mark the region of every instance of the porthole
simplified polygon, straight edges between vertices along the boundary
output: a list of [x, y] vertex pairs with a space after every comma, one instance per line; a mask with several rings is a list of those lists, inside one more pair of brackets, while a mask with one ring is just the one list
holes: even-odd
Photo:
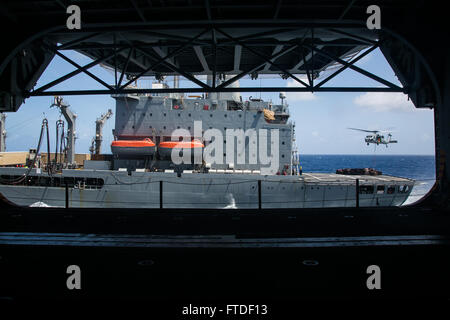
[[210, 117], [213, 117], [212, 113], [211, 115], [210, 113]]

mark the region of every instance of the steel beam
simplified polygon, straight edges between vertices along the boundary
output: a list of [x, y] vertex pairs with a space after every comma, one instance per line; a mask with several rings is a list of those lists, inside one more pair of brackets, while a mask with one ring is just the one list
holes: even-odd
[[378, 45], [375, 45], [364, 52], [357, 57], [350, 61], [348, 65], [345, 65], [341, 68], [336, 71], [325, 79], [323, 80], [315, 86], [316, 88], [320, 87], [327, 82], [348, 68], [352, 65], [353, 65], [358, 61], [373, 51], [377, 48], [378, 48]]
[[404, 89], [372, 87], [320, 87], [316, 88], [292, 87], [251, 87], [229, 88], [219, 88], [219, 86], [215, 88], [210, 87], [208, 88], [176, 88], [154, 89], [134, 89], [108, 90], [68, 90], [54, 91], [32, 92], [28, 93], [27, 97], [38, 96], [72, 95], [104, 95], [111, 94], [116, 95], [157, 93], [193, 93], [216, 92], [295, 92], [309, 92], [313, 91], [318, 92], [399, 92], [406, 93]]
[[318, 49], [308, 45], [303, 45], [307, 47], [308, 47], [312, 50], [314, 50], [318, 54], [322, 56], [340, 63], [341, 64], [358, 72], [368, 77], [389, 87], [398, 89], [400, 87], [392, 83], [373, 74], [361, 68], [355, 66], [335, 56], [320, 49]]
[[[176, 68], [178, 72], [192, 81], [198, 84], [198, 82], [202, 83], [202, 87], [204, 84], [196, 79], [192, 76], [187, 74], [180, 69], [174, 66], [170, 67], [170, 64], [166, 63], [165, 60], [176, 55], [181, 52], [189, 45], [194, 41], [204, 34], [210, 30], [206, 29], [193, 38], [164, 57], [160, 58], [156, 58], [157, 62], [151, 65], [146, 69], [139, 73], [139, 74], [119, 88], [122, 89], [124, 88], [141, 77], [150, 70], [155, 67], [161, 64], [165, 64], [166, 66], [172, 69]], [[145, 55], [155, 59], [154, 55], [139, 48], [134, 48], [139, 51]]]
[[209, 73], [210, 71], [209, 67], [206, 60], [201, 47], [199, 46], [194, 46], [193, 48], [196, 54], [198, 59], [202, 66], [204, 70], [204, 72]]
[[[246, 70], [230, 79], [220, 84], [217, 88], [224, 88], [230, 84], [240, 79], [246, 75], [258, 70], [266, 64], [266, 62], [264, 62], [256, 66]], [[295, 45], [286, 49], [271, 57], [272, 58], [276, 58], [281, 56], [293, 50], [299, 46]]]
[[102, 33], [97, 33], [99, 32], [95, 33], [85, 36], [79, 38], [60, 45], [55, 48], [58, 50], [72, 50], [73, 46], [77, 44], [81, 43], [87, 40], [94, 38], [99, 35], [102, 35]]
[[129, 62], [132, 54], [133, 54], [134, 50], [134, 48], [130, 48], [128, 53], [124, 67], [123, 66], [122, 70], [118, 83], [116, 87], [120, 87], [124, 76], [128, 67]]
[[[82, 69], [82, 67], [78, 64], [58, 51], [54, 50], [54, 53], [60, 57], [64, 60], [76, 67], [78, 69]], [[86, 70], [81, 71], [83, 72], [104, 86], [109, 89], [113, 89], [112, 87], [102, 80], [90, 72]]]
[[303, 81], [292, 74], [284, 68], [275, 63], [270, 60], [273, 59], [277, 59], [275, 58], [267, 58], [267, 57], [248, 47], [240, 41], [235, 39], [223, 31], [219, 29], [216, 30], [219, 32], [230, 39], [235, 41], [235, 42], [248, 50], [257, 56], [258, 56], [263, 59], [268, 63], [277, 68], [281, 71], [288, 75], [292, 78], [306, 87], [310, 86]]
[[125, 49], [121, 49], [111, 54], [106, 56], [102, 58], [96, 60], [76, 70], [65, 75], [45, 85], [44, 85], [37, 89], [32, 91], [33, 93], [37, 93], [41, 92], [58, 84], [78, 74], [87, 70], [92, 67], [101, 63], [106, 60], [113, 58], [115, 54], [120, 52]]

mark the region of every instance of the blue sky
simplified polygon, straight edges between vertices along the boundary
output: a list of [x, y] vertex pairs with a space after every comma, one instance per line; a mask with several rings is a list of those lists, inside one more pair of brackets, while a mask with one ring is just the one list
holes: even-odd
[[[416, 109], [404, 94], [394, 93], [287, 93], [287, 101], [290, 107], [291, 118], [296, 124], [296, 136], [300, 154], [374, 154], [434, 154], [434, 116], [432, 110]], [[7, 131], [7, 151], [23, 151], [37, 146], [42, 120], [45, 114], [49, 121], [52, 150], [54, 150], [55, 123], [61, 116], [57, 108], [50, 108], [53, 97], [34, 97], [26, 100], [17, 113], [7, 113], [6, 127]], [[106, 94], [97, 96], [67, 96], [63, 99], [70, 104], [72, 109], [77, 115], [77, 128], [76, 153], [88, 153], [91, 140], [95, 132], [95, 119], [110, 108], [115, 112], [115, 100]], [[400, 84], [382, 54], [376, 50], [358, 62], [357, 65], [396, 84]], [[392, 130], [393, 137], [400, 142], [387, 147], [379, 146], [375, 149], [373, 145], [367, 146], [364, 142], [365, 133], [346, 129], [352, 127], [374, 130]], [[346, 70], [324, 86], [381, 86], [378, 83], [352, 70]], [[37, 83], [38, 87], [76, 69], [60, 58], [56, 56]], [[49, 90], [86, 89], [103, 89], [105, 88], [83, 73], [56, 86]], [[297, 86], [295, 80], [284, 80], [275, 77], [253, 80], [247, 79], [241, 80], [241, 86]], [[104, 127], [102, 152], [110, 154], [110, 144], [113, 139], [114, 118], [110, 118]], [[114, 73], [99, 66], [89, 69], [109, 84], [114, 82]], [[263, 93], [242, 93], [244, 100], [251, 96], [279, 102], [278, 93]], [[92, 60], [75, 52], [66, 52], [68, 56], [83, 66]], [[189, 81], [180, 81], [180, 87], [192, 87]], [[148, 86], [152, 80], [144, 80], [139, 83], [141, 87]], [[326, 78], [329, 72], [318, 79]]]

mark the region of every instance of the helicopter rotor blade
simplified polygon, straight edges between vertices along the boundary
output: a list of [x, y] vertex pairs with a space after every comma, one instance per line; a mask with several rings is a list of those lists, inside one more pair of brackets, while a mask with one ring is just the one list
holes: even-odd
[[377, 133], [381, 131], [375, 130], [369, 130], [354, 128], [348, 128], [348, 129], [360, 131], [373, 133]]

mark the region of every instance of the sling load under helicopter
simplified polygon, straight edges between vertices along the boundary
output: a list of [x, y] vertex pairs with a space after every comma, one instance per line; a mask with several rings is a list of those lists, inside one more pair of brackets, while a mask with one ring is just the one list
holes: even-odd
[[[354, 128], [348, 128], [348, 129], [372, 133], [370, 134], [365, 136], [365, 141], [368, 145], [372, 143], [378, 145], [382, 144], [386, 145], [387, 148], [389, 143], [398, 143], [398, 141], [392, 139], [392, 135], [390, 132], [386, 131], [373, 130], [369, 130]], [[384, 132], [388, 132], [387, 139], [385, 139], [384, 135], [383, 135], [379, 133], [383, 133]]]

